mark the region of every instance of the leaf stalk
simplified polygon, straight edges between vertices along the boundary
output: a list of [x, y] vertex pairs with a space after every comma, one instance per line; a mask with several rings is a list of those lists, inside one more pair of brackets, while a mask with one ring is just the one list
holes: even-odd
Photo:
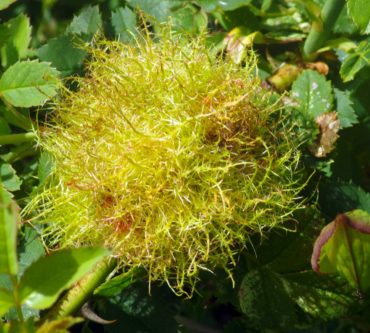
[[345, 4], [345, 0], [327, 0], [324, 5], [322, 9], [320, 17], [318, 17], [316, 21], [313, 22], [310, 32], [305, 42], [303, 49], [303, 54], [305, 58], [310, 58], [311, 55], [320, 48], [330, 35], [337, 19], [342, 9]]

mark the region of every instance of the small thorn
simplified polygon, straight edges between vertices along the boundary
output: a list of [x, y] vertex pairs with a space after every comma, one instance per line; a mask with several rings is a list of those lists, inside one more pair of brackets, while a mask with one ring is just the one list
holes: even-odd
[[105, 325], [106, 324], [111, 324], [117, 321], [115, 320], [107, 320], [103, 319], [96, 314], [89, 306], [89, 302], [85, 302], [81, 309], [81, 313], [83, 317], [91, 321], [101, 324]]

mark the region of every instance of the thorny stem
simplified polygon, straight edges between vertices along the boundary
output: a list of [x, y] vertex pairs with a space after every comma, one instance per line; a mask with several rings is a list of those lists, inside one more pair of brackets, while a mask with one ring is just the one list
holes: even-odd
[[313, 22], [310, 32], [304, 44], [303, 53], [306, 58], [310, 56], [314, 52], [320, 48], [327, 39], [331, 33], [334, 25], [342, 9], [345, 4], [345, 0], [327, 0], [322, 8], [320, 17], [318, 17], [318, 20]]
[[28, 133], [14, 134], [4, 135], [0, 135], [0, 145], [15, 144], [20, 144], [26, 142], [33, 141], [37, 137], [36, 133], [32, 132], [26, 132]]
[[71, 315], [80, 309], [82, 306], [92, 294], [97, 287], [104, 282], [107, 277], [113, 270], [116, 266], [116, 260], [111, 258], [107, 258], [98, 264], [92, 272], [86, 276], [81, 280], [72, 288], [68, 291], [66, 295], [49, 311], [43, 319], [43, 321], [56, 319], [67, 316]]

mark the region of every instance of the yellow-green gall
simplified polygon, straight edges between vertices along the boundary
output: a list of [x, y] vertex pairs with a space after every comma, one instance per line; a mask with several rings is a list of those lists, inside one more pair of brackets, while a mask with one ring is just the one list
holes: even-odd
[[122, 267], [145, 267], [151, 280], [165, 281], [179, 294], [193, 289], [199, 270], [222, 267], [228, 271], [235, 265], [236, 256], [244, 247], [250, 234], [281, 225], [300, 204], [298, 198], [303, 179], [298, 167], [299, 154], [286, 126], [279, 101], [274, 102], [270, 93], [264, 89], [255, 74], [256, 58], [251, 52], [245, 66], [236, 65], [226, 57], [214, 53], [205, 45], [204, 38], [190, 39], [166, 32], [158, 42], [144, 36], [132, 45], [111, 41], [100, 41], [92, 50], [85, 77], [75, 79], [78, 89], [63, 92], [61, 98], [55, 102], [55, 110], [48, 129], [40, 137], [40, 144], [55, 160], [55, 170], [48, 184], [27, 209], [38, 210], [38, 220], [47, 222], [46, 234], [50, 242], [59, 246], [104, 245], [110, 248]]

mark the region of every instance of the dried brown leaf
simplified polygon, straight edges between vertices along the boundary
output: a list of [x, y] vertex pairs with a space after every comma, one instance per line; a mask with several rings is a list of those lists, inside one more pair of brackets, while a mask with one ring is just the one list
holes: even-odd
[[312, 154], [317, 157], [324, 157], [332, 151], [333, 151], [335, 147], [335, 143], [339, 137], [337, 133], [338, 133], [340, 126], [340, 122], [337, 116], [337, 112], [328, 112], [318, 116], [315, 120], [320, 130], [320, 134], [318, 138], [315, 143], [310, 146], [309, 148]]

